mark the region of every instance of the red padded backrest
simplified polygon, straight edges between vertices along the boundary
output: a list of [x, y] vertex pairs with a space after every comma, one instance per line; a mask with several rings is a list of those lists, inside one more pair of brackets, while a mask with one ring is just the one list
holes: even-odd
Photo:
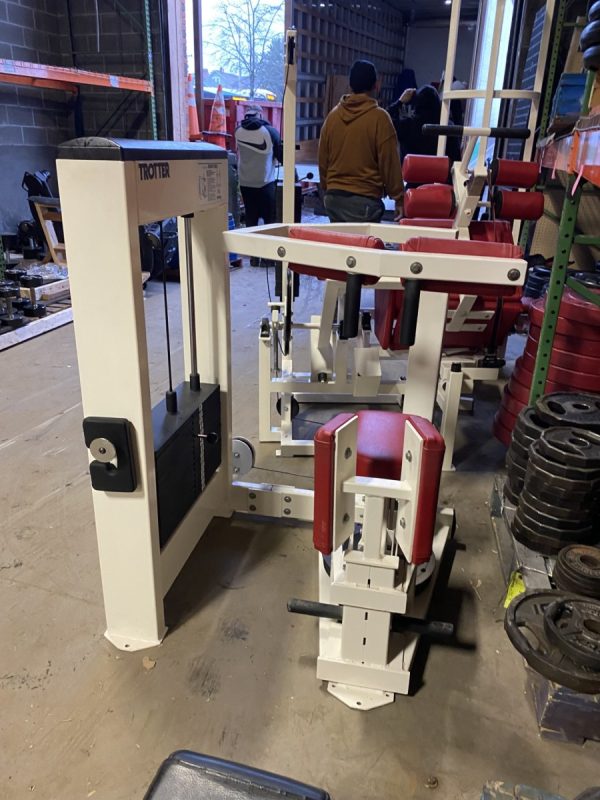
[[[357, 456], [357, 475], [367, 477], [378, 477], [399, 481], [401, 472], [405, 425], [409, 421], [424, 442], [421, 466], [421, 478], [416, 510], [412, 553], [406, 555], [408, 560], [415, 564], [424, 563], [429, 559], [434, 531], [441, 471], [445, 447], [443, 438], [431, 422], [419, 416], [383, 411], [359, 411], [358, 417]], [[334, 473], [336, 438], [336, 431], [355, 415], [343, 412], [320, 428], [315, 436], [315, 480], [313, 541], [315, 548], [325, 555], [332, 553], [334, 513]]]
[[523, 252], [519, 246], [502, 242], [488, 241], [475, 241], [464, 239], [441, 239], [422, 236], [424, 237], [412, 237], [401, 245], [403, 250], [413, 252], [444, 253], [455, 255], [475, 256], [499, 258], [522, 258]]
[[476, 241], [499, 242], [510, 244], [514, 243], [512, 231], [512, 224], [507, 220], [484, 221], [473, 220], [469, 226], [469, 231], [470, 239]]
[[[290, 238], [330, 244], [338, 244], [346, 247], [351, 251], [358, 248], [384, 249], [384, 242], [378, 237], [359, 234], [325, 230], [314, 228], [292, 227], [288, 230]], [[290, 263], [288, 268], [299, 273], [316, 277], [321, 280], [334, 280], [346, 282], [348, 272], [327, 270], [317, 267], [294, 263]], [[378, 281], [377, 277], [363, 276], [363, 283], [370, 286]]]
[[450, 159], [446, 156], [436, 156], [428, 155], [408, 154], [404, 159], [402, 166], [402, 175], [405, 182], [416, 184], [445, 183], [449, 180], [450, 174]]

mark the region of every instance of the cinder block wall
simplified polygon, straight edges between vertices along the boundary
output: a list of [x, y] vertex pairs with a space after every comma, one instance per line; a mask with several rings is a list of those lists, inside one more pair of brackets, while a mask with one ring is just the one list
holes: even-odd
[[[72, 95], [58, 91], [44, 91], [0, 82], [0, 231], [12, 231], [18, 221], [29, 216], [25, 193], [20, 187], [24, 172], [47, 168], [54, 172], [55, 145], [71, 135], [71, 115]], [[5, 58], [61, 66], [70, 66], [70, 55], [61, 33], [61, 17], [65, 12], [64, 0], [0, 0], [0, 58]]]
[[[0, 232], [14, 232], [18, 221], [30, 217], [25, 193], [21, 188], [23, 172], [47, 169], [56, 176], [55, 157], [58, 144], [77, 135], [108, 135], [132, 138], [152, 138], [149, 95], [118, 90], [81, 86], [78, 99], [74, 93], [23, 87], [0, 82]], [[142, 78], [148, 75], [144, 14], [144, 0], [120, 0], [119, 4], [100, 2], [97, 18], [95, 0], [0, 0], [0, 58], [5, 58]], [[159, 138], [166, 138], [166, 132], [159, 17], [159, 0], [149, 0]], [[55, 177], [50, 183], [57, 190]]]

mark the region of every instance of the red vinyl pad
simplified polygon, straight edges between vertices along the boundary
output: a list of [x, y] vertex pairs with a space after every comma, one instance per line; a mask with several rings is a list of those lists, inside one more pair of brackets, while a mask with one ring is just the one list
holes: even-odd
[[[378, 237], [359, 234], [323, 230], [311, 228], [292, 227], [288, 230], [290, 238], [330, 244], [338, 244], [348, 248], [350, 252], [357, 248], [384, 249], [384, 242]], [[348, 274], [346, 271], [334, 271], [312, 266], [290, 263], [288, 268], [301, 274], [314, 276], [321, 280], [334, 280], [345, 282]], [[371, 285], [377, 282], [379, 278], [372, 276], [363, 276], [363, 284]]]
[[513, 244], [512, 225], [509, 221], [502, 220], [488, 221], [479, 221], [473, 220], [469, 226], [469, 235], [471, 240], [478, 241], [497, 242], [509, 244]]
[[453, 189], [448, 184], [433, 183], [406, 190], [404, 200], [404, 213], [406, 217], [419, 218], [449, 218], [453, 216], [455, 209]]
[[491, 166], [491, 181], [492, 185], [529, 189], [535, 185], [539, 176], [539, 165], [535, 162], [525, 162], [507, 159], [493, 159]]
[[521, 192], [508, 190], [496, 189], [493, 196], [493, 200], [496, 216], [497, 217], [504, 220], [537, 220], [543, 215], [544, 209], [544, 197], [542, 192]]
[[[357, 476], [399, 480], [402, 466], [404, 430], [409, 421], [424, 442], [421, 465], [421, 479], [415, 519], [415, 528], [412, 554], [404, 554], [412, 564], [425, 563], [430, 558], [437, 507], [440, 477], [445, 447], [443, 438], [432, 423], [416, 415], [409, 415], [393, 412], [367, 410], [358, 412], [357, 457]], [[325, 555], [330, 554], [333, 548], [335, 435], [336, 430], [355, 415], [347, 413], [338, 415], [318, 430], [315, 436], [315, 488], [313, 542], [316, 549]]]
[[408, 154], [404, 159], [402, 166], [402, 178], [408, 183], [420, 184], [445, 183], [449, 180], [450, 174], [450, 162], [448, 157], [444, 156], [439, 156]]

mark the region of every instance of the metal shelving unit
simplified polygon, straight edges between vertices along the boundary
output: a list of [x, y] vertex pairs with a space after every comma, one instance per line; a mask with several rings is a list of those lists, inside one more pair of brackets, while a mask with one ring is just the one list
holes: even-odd
[[76, 93], [78, 85], [86, 85], [149, 93], [153, 95], [154, 90], [151, 81], [141, 79], [94, 72], [79, 69], [39, 64], [0, 58], [0, 82], [17, 84], [45, 89], [54, 89]]
[[[577, 237], [575, 233], [576, 221], [584, 185], [589, 182], [596, 187], [600, 186], [600, 116], [581, 116], [571, 135], [538, 144], [540, 166], [566, 172], [568, 177], [560, 221], [557, 247], [553, 262], [529, 402], [533, 403], [544, 393], [562, 296], [565, 286], [600, 307], [600, 296], [568, 275], [568, 263], [573, 244], [600, 245], [600, 237], [590, 236]], [[587, 114], [595, 73], [588, 72], [582, 107], [583, 115]]]

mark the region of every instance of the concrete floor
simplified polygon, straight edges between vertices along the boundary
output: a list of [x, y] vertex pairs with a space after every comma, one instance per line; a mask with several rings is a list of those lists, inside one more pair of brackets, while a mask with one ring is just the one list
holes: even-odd
[[[0, 797], [6, 800], [28, 798], [118, 800], [140, 799], [162, 759], [179, 747], [242, 761], [327, 788], [335, 800], [431, 798], [426, 779], [437, 776], [439, 797], [476, 799], [485, 780], [495, 779], [534, 784], [570, 797], [599, 779], [600, 745], [591, 742], [582, 747], [541, 741], [527, 696], [523, 663], [506, 638], [502, 626], [503, 585], [488, 516], [488, 500], [494, 471], [502, 464], [504, 450], [490, 435], [491, 416], [500, 396], [498, 386], [482, 388], [473, 417], [463, 417], [455, 473], [444, 475], [441, 500], [456, 507], [458, 522], [453, 566], [447, 590], [438, 593], [432, 616], [457, 623], [461, 648], [432, 645], [411, 696], [398, 698], [394, 704], [365, 714], [350, 710], [328, 695], [315, 679], [316, 621], [286, 614], [288, 596], [316, 598], [316, 558], [309, 528], [239, 519], [214, 521], [166, 599], [170, 632], [162, 645], [152, 651], [127, 655], [114, 649], [103, 637], [103, 613], [86, 454], [81, 433], [82, 414], [72, 325], [2, 353], [0, 496], [2, 507], [0, 550]], [[258, 322], [266, 305], [266, 272], [246, 266], [232, 275], [233, 316], [234, 432], [257, 439], [256, 344]], [[146, 301], [153, 390], [157, 398], [166, 385], [160, 287], [151, 284]], [[259, 447], [259, 467], [281, 470], [280, 480], [310, 486], [310, 459], [276, 460], [271, 447]], [[313, 283], [303, 293], [299, 311], [314, 309], [319, 288]], [[180, 326], [173, 322], [177, 364], [181, 362]], [[157, 661], [151, 671], [143, 667], [144, 654]], [[169, 286], [173, 308], [178, 301], [178, 286]]]

